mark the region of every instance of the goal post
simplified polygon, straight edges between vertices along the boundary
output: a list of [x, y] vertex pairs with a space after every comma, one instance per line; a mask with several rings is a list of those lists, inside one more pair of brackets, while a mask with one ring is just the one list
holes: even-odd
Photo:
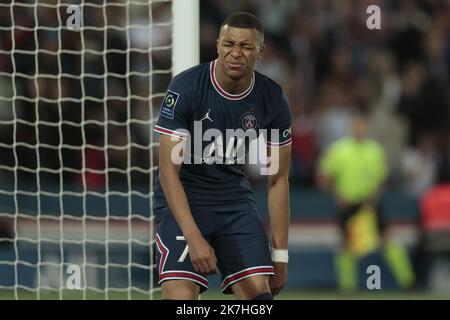
[[25, 299], [113, 299], [154, 298], [158, 290], [154, 244], [154, 219], [152, 211], [153, 181], [157, 172], [158, 137], [152, 130], [159, 114], [159, 107], [172, 76], [199, 62], [199, 0], [15, 0], [0, 3], [0, 298]]
[[183, 71], [198, 64], [199, 62], [200, 52], [199, 26], [200, 22], [199, 9], [199, 0], [173, 0], [172, 9], [173, 14], [172, 59], [172, 74], [174, 76]]

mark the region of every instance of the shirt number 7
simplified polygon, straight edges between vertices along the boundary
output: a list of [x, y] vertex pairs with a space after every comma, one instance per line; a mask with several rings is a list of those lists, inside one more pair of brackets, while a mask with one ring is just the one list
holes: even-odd
[[[178, 262], [184, 262], [185, 258], [186, 259], [188, 252], [188, 244], [186, 244], [186, 246], [181, 255], [179, 259], [178, 258]], [[185, 241], [185, 237], [183, 236], [176, 236], [176, 240], [180, 240]]]

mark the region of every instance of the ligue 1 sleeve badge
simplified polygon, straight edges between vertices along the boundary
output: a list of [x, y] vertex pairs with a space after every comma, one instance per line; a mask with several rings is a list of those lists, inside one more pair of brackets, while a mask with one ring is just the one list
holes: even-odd
[[173, 91], [169, 90], [168, 90], [166, 95], [163, 101], [161, 109], [161, 115], [162, 115], [168, 118], [172, 119], [174, 118], [175, 108], [177, 102], [179, 97], [179, 94]]
[[258, 125], [258, 123], [256, 117], [253, 113], [249, 112], [242, 115], [240, 119], [241, 127], [245, 130], [253, 129], [257, 129]]

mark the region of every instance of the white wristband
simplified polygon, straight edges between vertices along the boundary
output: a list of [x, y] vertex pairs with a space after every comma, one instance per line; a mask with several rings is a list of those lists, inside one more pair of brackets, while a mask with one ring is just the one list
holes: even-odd
[[273, 249], [271, 254], [272, 256], [272, 260], [273, 262], [277, 262], [288, 263], [288, 250], [286, 249]]

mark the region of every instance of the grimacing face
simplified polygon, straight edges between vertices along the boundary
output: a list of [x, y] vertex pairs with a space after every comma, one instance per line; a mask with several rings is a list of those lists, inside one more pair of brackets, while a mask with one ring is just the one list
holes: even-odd
[[256, 60], [261, 58], [264, 47], [263, 41], [259, 32], [255, 29], [231, 27], [226, 24], [221, 30], [217, 43], [218, 59], [218, 63], [223, 69], [226, 75], [233, 79], [237, 80], [250, 75], [253, 72]]

